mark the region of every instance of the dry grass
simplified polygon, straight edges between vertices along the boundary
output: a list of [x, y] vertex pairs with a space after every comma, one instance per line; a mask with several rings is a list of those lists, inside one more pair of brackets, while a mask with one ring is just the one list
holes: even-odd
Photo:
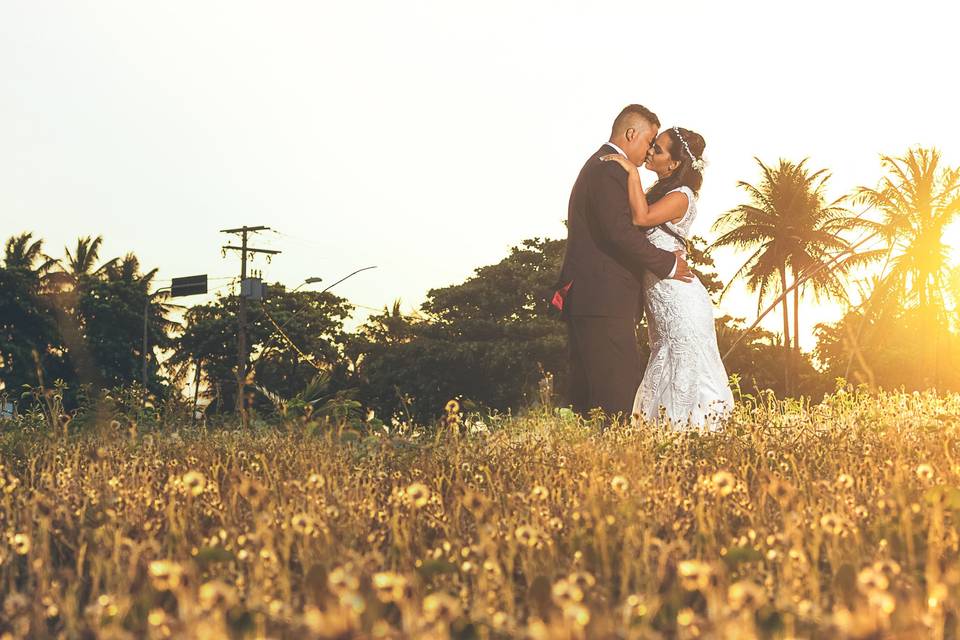
[[533, 637], [537, 638], [784, 637], [954, 637], [959, 576], [958, 548], [960, 396], [921, 395], [859, 396], [843, 392], [812, 408], [776, 403], [743, 405], [725, 434], [675, 435], [651, 428], [596, 431], [571, 420], [543, 415], [467, 425], [463, 437], [448, 429], [436, 437], [394, 434], [347, 440], [334, 434], [307, 436], [298, 422], [270, 432], [194, 431], [144, 433], [121, 418], [81, 434], [51, 436], [7, 425], [0, 440], [3, 450], [0, 503], [0, 632], [13, 637], [323, 637]]

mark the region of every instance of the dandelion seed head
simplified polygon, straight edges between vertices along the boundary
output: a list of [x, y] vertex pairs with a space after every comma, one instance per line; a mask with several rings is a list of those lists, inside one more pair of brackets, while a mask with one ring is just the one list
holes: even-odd
[[17, 555], [24, 556], [30, 553], [31, 547], [31, 541], [29, 535], [22, 533], [17, 533], [12, 536], [12, 546], [14, 551]]
[[215, 609], [228, 609], [234, 606], [237, 602], [237, 595], [234, 587], [220, 580], [212, 580], [201, 585], [198, 592], [198, 602], [203, 610], [208, 611]]
[[854, 485], [854, 480], [852, 476], [846, 473], [842, 473], [838, 475], [835, 483], [836, 487], [841, 490], [847, 490], [851, 489]]
[[687, 627], [691, 625], [695, 621], [696, 616], [693, 610], [689, 608], [684, 608], [679, 611], [676, 619], [679, 626], [683, 627]]
[[431, 491], [424, 483], [416, 482], [409, 485], [406, 489], [406, 494], [410, 504], [417, 508], [421, 508], [427, 505], [430, 499]]
[[754, 610], [762, 606], [766, 599], [766, 594], [763, 588], [753, 582], [746, 580], [743, 580], [732, 583], [728, 589], [728, 603], [733, 611], [750, 610]]
[[315, 522], [311, 516], [305, 513], [298, 513], [291, 518], [291, 526], [297, 533], [308, 536], [312, 534], [316, 529]]
[[425, 620], [430, 623], [447, 623], [451, 622], [460, 616], [461, 608], [459, 600], [448, 594], [440, 592], [428, 595], [424, 598], [422, 607]]
[[724, 497], [728, 496], [733, 492], [736, 485], [736, 481], [733, 475], [727, 471], [717, 471], [711, 478], [711, 483], [714, 490], [719, 496]]
[[154, 588], [160, 591], [174, 590], [182, 584], [183, 573], [183, 569], [181, 565], [175, 562], [168, 560], [156, 560], [149, 563], [149, 574], [151, 577]]
[[625, 476], [618, 475], [611, 478], [611, 487], [619, 496], [625, 496], [629, 489], [629, 482]]

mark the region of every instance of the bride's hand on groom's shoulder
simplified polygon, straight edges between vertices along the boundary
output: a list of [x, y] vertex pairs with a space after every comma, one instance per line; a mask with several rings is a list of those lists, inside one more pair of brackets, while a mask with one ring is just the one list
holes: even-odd
[[637, 170], [637, 166], [632, 163], [628, 158], [616, 153], [612, 153], [600, 157], [601, 161], [607, 162], [611, 161], [619, 164], [628, 172]]

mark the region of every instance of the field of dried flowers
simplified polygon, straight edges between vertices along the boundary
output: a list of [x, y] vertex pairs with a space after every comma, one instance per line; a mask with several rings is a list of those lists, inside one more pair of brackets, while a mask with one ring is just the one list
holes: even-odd
[[168, 637], [427, 638], [955, 637], [960, 562], [958, 552], [960, 396], [838, 393], [816, 407], [746, 399], [724, 434], [676, 435], [655, 427], [598, 429], [566, 416], [546, 413], [497, 419], [460, 416], [453, 405], [446, 428], [418, 433], [402, 428], [362, 434], [293, 421], [271, 429], [146, 429], [117, 414], [74, 432], [69, 424], [61, 433], [7, 421], [0, 432], [0, 634], [4, 637], [164, 638]]

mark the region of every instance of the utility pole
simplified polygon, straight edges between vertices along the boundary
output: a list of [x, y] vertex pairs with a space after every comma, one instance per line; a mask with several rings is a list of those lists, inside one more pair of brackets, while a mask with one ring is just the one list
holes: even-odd
[[246, 329], [247, 325], [246, 312], [246, 296], [244, 289], [247, 277], [247, 258], [248, 254], [262, 253], [271, 256], [281, 253], [280, 251], [248, 247], [248, 234], [268, 230], [267, 226], [260, 226], [252, 227], [244, 226], [239, 228], [221, 230], [222, 233], [239, 234], [241, 238], [241, 246], [224, 245], [222, 250], [237, 250], [241, 252], [241, 292], [239, 300], [238, 329], [237, 409], [245, 429], [248, 425], [248, 418], [246, 408], [246, 384], [248, 355]]

